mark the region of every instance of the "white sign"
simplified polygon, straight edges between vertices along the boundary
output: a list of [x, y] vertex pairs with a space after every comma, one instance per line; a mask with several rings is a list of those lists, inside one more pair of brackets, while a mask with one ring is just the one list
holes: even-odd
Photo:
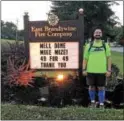
[[31, 69], [78, 69], [79, 67], [79, 59], [78, 54], [79, 56], [79, 43], [77, 42], [31, 42], [29, 43], [30, 53], [30, 59]]

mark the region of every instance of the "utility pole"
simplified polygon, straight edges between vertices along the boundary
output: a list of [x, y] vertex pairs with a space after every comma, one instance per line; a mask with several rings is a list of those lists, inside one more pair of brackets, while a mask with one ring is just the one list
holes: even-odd
[[[16, 37], [15, 44], [16, 48], [15, 46], [15, 52], [19, 51], [17, 50], [18, 48], [17, 49], [18, 45], [18, 18], [16, 21]], [[16, 57], [16, 52], [15, 55]]]
[[16, 21], [16, 42], [17, 44], [18, 36], [18, 18]]

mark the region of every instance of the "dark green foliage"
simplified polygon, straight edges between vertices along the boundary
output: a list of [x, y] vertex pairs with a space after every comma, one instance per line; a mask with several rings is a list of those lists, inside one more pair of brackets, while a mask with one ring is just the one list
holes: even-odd
[[117, 18], [114, 13], [110, 8], [111, 5], [116, 4], [117, 4], [116, 2], [106, 1], [53, 1], [52, 4], [53, 4], [52, 9], [51, 11], [57, 15], [60, 19], [61, 20], [65, 20], [78, 19], [78, 12], [79, 8], [83, 8], [84, 10], [84, 17], [85, 23], [84, 21], [85, 39], [86, 39], [90, 36], [91, 30], [94, 26], [99, 26], [99, 25], [105, 30], [105, 34], [104, 38], [105, 40], [107, 36], [111, 38], [112, 37], [114, 37], [115, 36], [111, 34], [113, 33], [107, 32], [111, 29], [106, 26], [112, 27], [118, 23], [117, 20]]
[[1, 38], [8, 39], [14, 39], [16, 34], [16, 25], [15, 24], [11, 22], [6, 22], [5, 24], [2, 20], [1, 25], [1, 34], [2, 32]]
[[25, 60], [24, 45], [20, 43], [16, 43], [12, 42], [14, 43], [5, 43], [9, 45], [7, 46], [2, 46], [2, 51], [1, 58], [2, 56], [1, 65], [2, 65], [1, 68], [1, 93], [2, 97], [1, 95], [2, 102], [8, 102], [15, 101], [16, 103], [31, 104], [35, 104], [37, 103], [37, 99], [39, 99], [41, 97], [39, 87], [41, 87], [45, 85], [46, 81], [46, 79], [44, 77], [36, 78], [33, 80], [34, 82], [32, 85], [34, 86], [32, 87], [29, 86], [27, 87], [12, 85], [11, 86], [7, 83], [11, 80], [8, 80], [7, 75], [7, 61], [10, 56], [15, 62], [15, 64], [14, 66], [18, 68], [24, 61]]
[[10, 89], [13, 91], [14, 96], [13, 97], [13, 101], [14, 101], [19, 104], [36, 104], [37, 103], [37, 99], [41, 98], [40, 97], [40, 92], [38, 87], [29, 87], [31, 86], [25, 87], [19, 86], [15, 86]]
[[116, 65], [112, 64], [112, 74], [110, 78], [107, 78], [107, 82], [106, 89], [110, 91], [113, 91], [116, 85], [119, 83], [117, 78], [119, 73], [119, 69]]
[[8, 43], [8, 46], [2, 46], [1, 51], [1, 59], [2, 57], [1, 62], [1, 89], [2, 87], [1, 92], [2, 98], [1, 96], [2, 101], [8, 101], [12, 99], [11, 96], [13, 95], [13, 91], [12, 89], [8, 84], [9, 80], [7, 78], [7, 61], [9, 57], [13, 58], [15, 61], [16, 62], [15, 65], [17, 67], [21, 64], [22, 64], [25, 58], [24, 50], [24, 46], [23, 44], [15, 43]]
[[1, 24], [1, 38], [4, 39], [16, 40], [16, 33], [17, 35], [17, 40], [24, 40], [24, 37], [23, 39], [24, 35], [24, 31], [22, 30], [17, 30], [17, 26], [12, 22], [4, 22], [2, 19]]

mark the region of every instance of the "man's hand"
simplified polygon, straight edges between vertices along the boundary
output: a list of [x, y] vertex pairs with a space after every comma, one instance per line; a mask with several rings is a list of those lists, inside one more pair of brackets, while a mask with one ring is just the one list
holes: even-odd
[[111, 76], [111, 72], [109, 71], [106, 72], [106, 77], [110, 77]]
[[83, 71], [83, 75], [86, 76], [87, 76], [87, 72], [85, 71]]

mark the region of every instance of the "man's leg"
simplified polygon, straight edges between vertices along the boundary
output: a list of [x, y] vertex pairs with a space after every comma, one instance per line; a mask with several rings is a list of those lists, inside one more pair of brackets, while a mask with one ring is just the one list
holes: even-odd
[[104, 105], [105, 97], [105, 89], [106, 79], [105, 74], [98, 74], [97, 83], [98, 89], [98, 93], [99, 103], [102, 107]]
[[91, 103], [95, 103], [95, 95], [96, 91], [95, 90], [95, 85], [94, 87], [95, 83], [95, 75], [91, 73], [88, 73], [87, 78], [87, 85], [89, 85], [89, 94]]
[[91, 103], [95, 103], [95, 95], [96, 91], [95, 90], [95, 86], [89, 86], [89, 94], [91, 102]]
[[98, 87], [98, 93], [99, 101], [100, 105], [104, 105], [105, 97], [105, 87]]

